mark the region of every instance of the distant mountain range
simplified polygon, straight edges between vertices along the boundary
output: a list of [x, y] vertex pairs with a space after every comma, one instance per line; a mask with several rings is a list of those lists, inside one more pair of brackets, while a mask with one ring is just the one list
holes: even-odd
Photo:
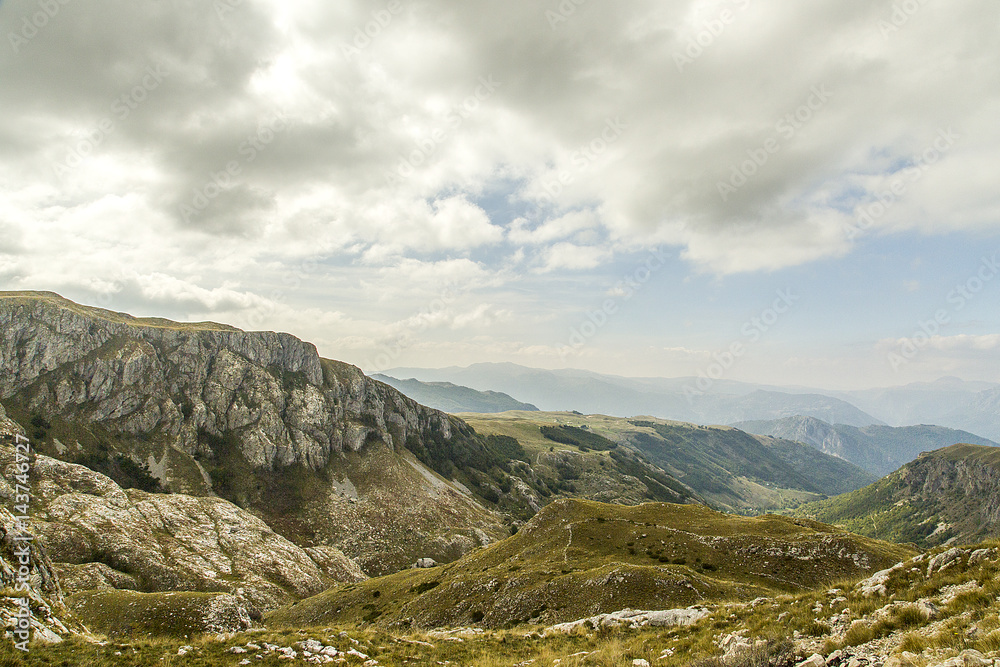
[[472, 412], [477, 413], [498, 413], [512, 410], [529, 411], [539, 411], [536, 406], [518, 401], [504, 393], [492, 391], [480, 391], [448, 382], [423, 382], [413, 379], [399, 379], [382, 374], [373, 374], [373, 378], [391, 386], [417, 402], [428, 407], [450, 413]]
[[924, 425], [901, 427], [892, 427], [881, 425], [858, 427], [841, 424], [833, 425], [811, 417], [796, 416], [779, 420], [739, 422], [733, 426], [750, 433], [772, 436], [809, 444], [827, 454], [845, 459], [879, 476], [888, 474], [916, 458], [923, 452], [927, 452], [962, 443], [999, 447], [997, 443], [968, 432], [937, 426]]
[[862, 427], [873, 425], [902, 426], [933, 424], [968, 432], [1000, 442], [1000, 383], [969, 382], [954, 378], [890, 388], [849, 391], [838, 391], [807, 387], [788, 387], [719, 380], [703, 391], [698, 388], [697, 378], [630, 378], [569, 369], [557, 370], [534, 369], [510, 363], [484, 364], [436, 369], [398, 368], [383, 371], [393, 378], [410, 378], [424, 382], [448, 382], [476, 390], [504, 392], [519, 401], [527, 401], [544, 411], [572, 410], [626, 417], [640, 414], [704, 424], [734, 424], [747, 421], [768, 421], [797, 416], [813, 417], [828, 423]]
[[969, 382], [956, 378], [943, 378], [935, 382], [912, 384], [900, 387], [847, 392], [821, 392], [843, 399], [876, 416], [889, 424], [898, 426], [931, 423], [972, 432], [1000, 442], [1000, 385], [986, 382]]
[[694, 378], [627, 378], [574, 370], [541, 370], [507, 363], [489, 364], [483, 363], [463, 368], [453, 367], [442, 369], [399, 368], [388, 370], [383, 374], [396, 378], [411, 378], [424, 382], [448, 382], [480, 391], [504, 392], [520, 401], [526, 401], [545, 411], [571, 411], [627, 417], [643, 414], [668, 419], [705, 424], [727, 424], [749, 420], [774, 419], [799, 415], [812, 416], [829, 422], [863, 426], [884, 423], [842, 399], [817, 393], [791, 393], [764, 386], [722, 381], [714, 384], [710, 391], [700, 392]]

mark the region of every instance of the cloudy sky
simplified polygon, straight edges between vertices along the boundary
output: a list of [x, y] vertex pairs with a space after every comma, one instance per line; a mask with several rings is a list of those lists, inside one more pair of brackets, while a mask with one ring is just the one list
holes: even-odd
[[679, 376], [713, 372], [731, 379], [849, 388], [899, 384], [949, 375], [1000, 382], [1000, 4], [993, 0], [668, 0], [493, 2], [481, 0], [3, 0], [0, 14], [0, 289], [52, 290], [78, 301], [142, 315], [221, 321], [245, 328], [286, 330], [316, 343], [322, 354], [374, 369], [499, 361], [635, 375]]

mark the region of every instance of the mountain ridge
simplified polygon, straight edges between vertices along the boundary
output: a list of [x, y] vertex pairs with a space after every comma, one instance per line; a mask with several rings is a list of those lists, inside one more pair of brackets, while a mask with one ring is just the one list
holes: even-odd
[[505, 393], [492, 391], [481, 391], [447, 382], [422, 382], [413, 378], [405, 379], [395, 378], [381, 373], [371, 375], [372, 378], [388, 384], [423, 405], [452, 414], [464, 412], [477, 413], [495, 413], [513, 410], [538, 411], [537, 407], [531, 404], [521, 402]]
[[[125, 467], [176, 492], [200, 496], [217, 494], [261, 516], [271, 527], [300, 546], [340, 546], [373, 573], [407, 566], [422, 555], [446, 560], [507, 533], [503, 521], [466, 490], [444, 478], [429, 482], [436, 474], [405, 458], [411, 448], [430, 460], [428, 451], [461, 453], [468, 460], [493, 461], [484, 442], [461, 421], [418, 404], [347, 364], [320, 358], [314, 346], [286, 334], [241, 331], [211, 324], [183, 325], [156, 319], [153, 327], [144, 320], [78, 305], [50, 294], [0, 293], [0, 377], [0, 400], [17, 422], [31, 428], [38, 451], [113, 475]], [[395, 495], [375, 482], [359, 494], [360, 475], [374, 467], [381, 473], [372, 478], [394, 486]], [[310, 516], [340, 516], [344, 522], [317, 522]], [[478, 474], [464, 478], [468, 487], [483, 479]], [[388, 533], [365, 528], [382, 525]]]
[[646, 414], [666, 419], [706, 424], [725, 424], [752, 419], [810, 414], [819, 417], [857, 425], [880, 424], [880, 420], [839, 398], [820, 393], [794, 394], [779, 391], [774, 387], [721, 380], [705, 393], [697, 390], [697, 378], [629, 378], [571, 369], [554, 370], [536, 369], [509, 363], [479, 363], [464, 368], [426, 369], [404, 367], [382, 371], [394, 377], [409, 377], [426, 382], [450, 382], [482, 391], [500, 391], [537, 406], [544, 411], [575, 410], [590, 414], [605, 414], [625, 417]]
[[884, 476], [913, 460], [922, 452], [935, 450], [955, 444], [964, 443], [992, 446], [1000, 446], [996, 443], [968, 432], [925, 424], [903, 427], [893, 427], [878, 425], [859, 427], [840, 424], [831, 424], [812, 417], [797, 416], [770, 421], [737, 422], [732, 426], [753, 433], [772, 436], [807, 443], [826, 453], [850, 461], [877, 475]]

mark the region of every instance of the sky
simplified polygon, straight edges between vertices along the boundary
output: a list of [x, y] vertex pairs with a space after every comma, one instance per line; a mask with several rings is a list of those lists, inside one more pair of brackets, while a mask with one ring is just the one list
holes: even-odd
[[0, 13], [0, 290], [52, 290], [76, 301], [140, 315], [225, 322], [245, 329], [287, 331], [316, 344], [321, 354], [373, 370], [498, 362], [639, 376], [694, 376], [842, 389], [897, 385], [949, 376], [1000, 382], [1000, 4], [993, 0], [675, 0], [492, 2], [480, 0], [4, 0]]

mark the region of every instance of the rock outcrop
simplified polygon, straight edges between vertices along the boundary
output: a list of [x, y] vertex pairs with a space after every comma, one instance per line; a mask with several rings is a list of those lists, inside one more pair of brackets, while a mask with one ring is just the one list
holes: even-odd
[[[0, 596], [0, 617], [3, 623], [3, 632], [16, 643], [30, 639], [47, 643], [60, 643], [73, 626], [62, 621], [67, 611], [56, 571], [44, 548], [35, 534], [19, 524], [16, 518], [5, 506], [0, 511], [0, 585], [5, 591], [5, 595]], [[19, 541], [20, 537], [28, 537], [31, 541]], [[27, 602], [27, 607], [23, 606], [20, 601]]]
[[[249, 608], [264, 611], [323, 590], [326, 583], [318, 566], [305, 551], [273, 532], [262, 520], [222, 499], [174, 494], [152, 494], [132, 489], [124, 490], [107, 477], [86, 468], [37, 455], [31, 466], [33, 497], [31, 526], [62, 579], [65, 594], [88, 589], [132, 589], [145, 592], [180, 591], [224, 592], [237, 594]], [[0, 470], [9, 471], [13, 461], [13, 449], [0, 445]], [[13, 492], [6, 480], [0, 480], [0, 497], [9, 500]]]

